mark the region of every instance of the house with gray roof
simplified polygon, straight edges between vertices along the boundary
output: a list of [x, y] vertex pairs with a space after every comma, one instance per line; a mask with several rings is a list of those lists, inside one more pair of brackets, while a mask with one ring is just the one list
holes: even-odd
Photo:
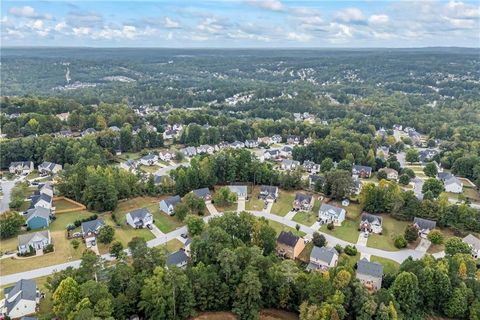
[[40, 295], [35, 281], [28, 279], [23, 279], [17, 282], [16, 282], [14, 286], [5, 288], [4, 291], [5, 300], [4, 304], [3, 313], [12, 319], [34, 314], [36, 312], [36, 308], [40, 298]]
[[308, 172], [314, 174], [320, 172], [320, 165], [315, 163], [315, 162], [307, 160], [305, 160], [303, 164], [303, 168]]
[[133, 160], [134, 159], [130, 159], [126, 161], [121, 163], [120, 166], [123, 169], [130, 172], [134, 171], [137, 167], [137, 161]]
[[153, 222], [153, 216], [147, 208], [141, 208], [128, 212], [126, 215], [126, 223], [134, 228], [142, 228], [150, 226]]
[[353, 165], [352, 170], [352, 176], [355, 178], [370, 178], [372, 173], [372, 167], [360, 165]]
[[346, 210], [342, 208], [335, 206], [323, 203], [322, 204], [319, 209], [318, 216], [318, 221], [322, 223], [332, 223], [336, 226], [341, 226], [342, 222], [345, 220], [346, 214]]
[[87, 247], [88, 248], [96, 245], [96, 237], [103, 226], [105, 226], [105, 222], [101, 219], [95, 219], [97, 220], [85, 221], [87, 222], [82, 222], [81, 227], [81, 231]]
[[260, 198], [267, 201], [276, 201], [279, 195], [278, 188], [279, 187], [273, 186], [262, 185], [260, 188], [259, 198]]
[[444, 187], [446, 192], [449, 192], [459, 194], [463, 192], [463, 184], [457, 177], [453, 176], [445, 180], [444, 181]]
[[31, 200], [31, 208], [35, 208], [42, 207], [48, 209], [52, 209], [52, 196], [46, 193], [40, 193], [42, 194], [35, 195], [30, 198]]
[[179, 268], [185, 268], [188, 262], [188, 257], [185, 251], [181, 249], [177, 251], [168, 255], [166, 263], [166, 266], [169, 267], [175, 266]]
[[231, 147], [234, 149], [238, 149], [245, 148], [245, 146], [244, 142], [238, 141], [233, 141], [235, 142], [231, 143]]
[[207, 188], [199, 188], [201, 189], [196, 189], [191, 191], [197, 196], [205, 200], [206, 201], [210, 201], [211, 199], [211, 194], [209, 189]]
[[377, 262], [371, 262], [364, 258], [357, 263], [356, 278], [367, 288], [369, 292], [375, 292], [381, 288], [383, 277], [383, 265]]
[[246, 140], [245, 143], [245, 147], [250, 148], [254, 148], [258, 147], [258, 141], [256, 140]]
[[30, 233], [20, 235], [17, 237], [18, 243], [18, 249], [19, 253], [23, 254], [29, 252], [31, 247], [36, 251], [43, 250], [47, 245], [51, 244], [51, 238], [49, 230], [41, 231]]
[[433, 149], [425, 149], [419, 151], [419, 157], [418, 157], [420, 162], [425, 163], [430, 161], [439, 153], [437, 150]]
[[382, 217], [364, 212], [361, 216], [360, 221], [360, 230], [363, 232], [367, 232], [372, 233], [381, 234], [383, 230], [383, 221]]
[[181, 202], [181, 198], [179, 195], [175, 195], [167, 198], [160, 201], [159, 206], [160, 210], [171, 216], [172, 215], [174, 214], [174, 209], [177, 204]]
[[243, 199], [243, 200], [247, 199], [248, 193], [248, 189], [246, 185], [229, 185], [228, 187], [230, 191], [231, 192], [235, 193], [237, 195], [237, 199]]
[[281, 143], [282, 141], [282, 136], [277, 134], [275, 136], [274, 134], [271, 138], [272, 143]]
[[298, 192], [297, 191], [295, 198], [293, 202], [293, 210], [298, 211], [310, 211], [313, 207], [314, 203], [314, 199], [312, 195], [304, 193]]
[[320, 247], [314, 246], [311, 252], [310, 257], [310, 261], [307, 267], [308, 271], [314, 270], [318, 270], [325, 271], [337, 265], [339, 256], [338, 252], [334, 248]]
[[37, 229], [48, 228], [51, 218], [51, 210], [46, 208], [40, 207], [36, 207], [38, 208], [31, 208], [27, 210], [24, 214], [26, 221], [27, 227], [32, 230]]
[[416, 226], [419, 231], [419, 235], [423, 238], [427, 237], [431, 230], [435, 229], [436, 225], [436, 221], [415, 217], [413, 221], [413, 225]]
[[380, 159], [384, 159], [388, 158], [389, 152], [390, 151], [389, 147], [385, 146], [381, 146], [376, 149], [376, 157]]
[[474, 259], [475, 258], [476, 259], [480, 257], [480, 239], [471, 234], [470, 234], [463, 238], [463, 242], [467, 244], [471, 249], [471, 253]]
[[192, 146], [181, 149], [181, 151], [184, 155], [188, 157], [192, 157], [196, 155], [197, 155], [197, 149], [194, 147], [190, 147]]
[[289, 135], [287, 138], [287, 143], [293, 145], [293, 144], [297, 145], [299, 144], [301, 140], [299, 136], [297, 135]]
[[450, 179], [450, 178], [454, 177], [451, 173], [447, 172], [438, 172], [437, 176], [439, 177], [437, 178], [443, 182], [446, 180]]
[[157, 164], [158, 160], [158, 156], [154, 154], [149, 154], [143, 157], [139, 160], [142, 165], [149, 166], [153, 166]]
[[97, 131], [93, 128], [88, 128], [84, 130], [81, 135], [84, 137], [88, 135], [91, 135], [96, 133]]
[[300, 162], [295, 160], [285, 159], [281, 161], [281, 169], [284, 170], [288, 171], [293, 170], [299, 167], [300, 166]]
[[62, 165], [46, 161], [44, 162], [38, 166], [38, 170], [41, 176], [42, 175], [55, 174], [62, 170]]
[[34, 165], [32, 161], [18, 161], [16, 162], [11, 162], [9, 166], [9, 172], [15, 174], [20, 175], [20, 174], [24, 175], [28, 175], [30, 173], [34, 170]]
[[280, 155], [285, 158], [291, 156], [293, 151], [293, 147], [289, 146], [290, 145], [286, 145], [282, 147], [280, 151]]
[[279, 158], [280, 156], [280, 151], [277, 149], [267, 149], [263, 154], [263, 159], [266, 160], [275, 160]]

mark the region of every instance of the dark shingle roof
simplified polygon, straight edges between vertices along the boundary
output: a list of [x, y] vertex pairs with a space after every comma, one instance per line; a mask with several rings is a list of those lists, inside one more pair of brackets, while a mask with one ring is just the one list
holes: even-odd
[[167, 266], [170, 266], [179, 264], [188, 260], [188, 256], [186, 254], [184, 250], [179, 250], [171, 254], [167, 257], [167, 263], [166, 261]]
[[141, 208], [129, 212], [130, 216], [135, 220], [135, 219], [144, 220], [147, 216], [151, 215], [150, 211], [146, 208]]
[[174, 206], [181, 201], [181, 199], [179, 195], [174, 195], [176, 196], [172, 196], [168, 198], [164, 199], [165, 203], [169, 206], [171, 205]]
[[417, 225], [418, 226], [420, 230], [427, 230], [425, 229], [431, 230], [435, 228], [436, 226], [436, 221], [426, 219], [415, 217], [413, 223]]
[[13, 310], [20, 300], [25, 300], [36, 301], [36, 292], [37, 288], [35, 280], [23, 279], [16, 283], [13, 287], [5, 288], [4, 290], [4, 294], [12, 297], [18, 294], [18, 296], [12, 301], [5, 300], [5, 306], [7, 310], [7, 315]]
[[338, 255], [338, 252], [333, 248], [320, 247], [314, 246], [311, 252], [310, 256], [316, 259], [327, 263], [330, 264], [332, 260], [335, 255]]
[[382, 217], [375, 215], [364, 212], [361, 216], [361, 221], [364, 222], [372, 223], [376, 221], [378, 221], [381, 225], [383, 220]]
[[311, 202], [312, 196], [312, 195], [305, 194], [300, 192], [297, 192], [296, 195], [295, 200], [298, 201], [302, 202], [304, 201]]
[[199, 188], [201, 189], [196, 189], [192, 191], [193, 193], [199, 197], [204, 198], [209, 195], [210, 195], [210, 190], [207, 188]]
[[366, 258], [362, 258], [357, 264], [357, 273], [367, 275], [378, 278], [383, 276], [383, 265], [377, 262], [371, 262], [366, 259]]
[[278, 237], [277, 240], [278, 243], [281, 243], [291, 247], [294, 247], [300, 239], [300, 237], [296, 236], [291, 232], [288, 232], [282, 231]]
[[95, 219], [97, 220], [87, 221], [82, 223], [81, 225], [81, 229], [83, 233], [94, 232], [96, 232], [98, 228], [105, 225], [104, 221], [101, 219]]

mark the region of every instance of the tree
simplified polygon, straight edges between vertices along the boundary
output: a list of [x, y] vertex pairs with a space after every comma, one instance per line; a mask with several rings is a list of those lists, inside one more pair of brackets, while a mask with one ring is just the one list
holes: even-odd
[[314, 245], [318, 247], [322, 247], [326, 246], [326, 239], [324, 235], [319, 233], [320, 232], [314, 232], [313, 235], [313, 240], [312, 240]]
[[235, 193], [231, 192], [229, 188], [227, 187], [222, 187], [214, 194], [213, 198], [214, 202], [220, 206], [224, 207], [234, 204], [237, 199], [237, 197]]
[[377, 174], [377, 176], [378, 180], [387, 179], [387, 174], [386, 172], [382, 170], [383, 171], [379, 171]]
[[323, 192], [330, 197], [337, 199], [342, 199], [350, 195], [353, 187], [353, 180], [350, 172], [342, 170], [336, 170], [325, 173], [325, 183], [323, 187]]
[[270, 226], [265, 218], [261, 218], [256, 221], [253, 226], [252, 244], [257, 246], [262, 249], [262, 253], [265, 255], [268, 255], [274, 251], [276, 246], [276, 234], [275, 230]]
[[189, 212], [188, 205], [182, 202], [180, 203], [178, 203], [174, 208], [173, 212], [176, 218], [182, 221], [186, 218]]
[[417, 277], [414, 273], [404, 271], [399, 274], [395, 279], [392, 285], [391, 289], [392, 293], [395, 297], [396, 301], [399, 303], [400, 307], [404, 314], [410, 316], [415, 314], [418, 312], [417, 308], [419, 292], [418, 281]]
[[233, 312], [237, 314], [240, 320], [249, 320], [258, 319], [258, 315], [261, 305], [262, 300], [261, 291], [262, 286], [260, 281], [258, 275], [254, 269], [251, 269], [246, 271], [237, 287], [235, 296], [235, 300], [233, 304]]
[[430, 242], [437, 245], [443, 243], [444, 237], [441, 231], [437, 229], [435, 229], [430, 231], [427, 237]]
[[115, 229], [112, 226], [108, 225], [104, 225], [100, 230], [98, 235], [98, 239], [100, 243], [107, 244], [111, 243], [113, 241], [115, 233]]
[[404, 248], [408, 245], [408, 243], [404, 236], [405, 235], [399, 235], [395, 237], [394, 243], [395, 247], [399, 249]]
[[419, 235], [419, 231], [417, 227], [413, 224], [410, 224], [406, 227], [404, 235], [405, 239], [409, 242], [413, 242], [417, 240]]
[[76, 250], [79, 247], [80, 243], [77, 239], [73, 239], [71, 242], [72, 247]]
[[434, 162], [431, 162], [427, 163], [423, 170], [426, 176], [433, 178], [434, 178], [437, 176], [438, 172], [437, 168]]
[[411, 180], [412, 179], [415, 178], [416, 175], [414, 171], [412, 170], [414, 169], [409, 168], [405, 168], [403, 169], [402, 170], [402, 174], [405, 174], [409, 176]]
[[461, 282], [459, 287], [455, 288], [452, 295], [447, 303], [445, 307], [445, 313], [448, 317], [457, 319], [461, 319], [465, 318], [468, 308], [468, 296], [469, 296], [467, 287], [466, 287], [465, 283]]
[[112, 255], [118, 260], [122, 259], [125, 255], [124, 251], [123, 250], [124, 248], [121, 242], [119, 241], [114, 241], [111, 245], [110, 250], [110, 254]]
[[205, 223], [203, 219], [201, 217], [194, 215], [190, 214], [186, 216], [185, 222], [187, 226], [188, 231], [191, 237], [193, 237], [201, 234], [203, 231], [205, 227]]
[[466, 244], [461, 238], [455, 237], [453, 237], [448, 239], [445, 243], [445, 253], [450, 256], [453, 256], [458, 253], [470, 254], [471, 250], [468, 244]]
[[76, 306], [80, 299], [79, 292], [79, 287], [77, 282], [71, 277], [68, 277], [63, 280], [55, 291], [52, 296], [53, 310], [56, 316], [61, 318], [66, 319], [72, 311], [74, 311]]
[[185, 203], [187, 207], [191, 214], [196, 214], [203, 215], [204, 212], [206, 208], [206, 205], [204, 199], [199, 197], [193, 193], [189, 193], [183, 198], [182, 203]]
[[426, 195], [426, 192], [431, 191], [434, 197], [438, 199], [439, 194], [444, 191], [444, 187], [442, 182], [438, 180], [433, 178], [428, 178], [424, 183], [422, 187], [422, 193]]
[[20, 232], [21, 228], [25, 223], [24, 217], [18, 213], [13, 211], [6, 211], [0, 215], [0, 233], [1, 239], [4, 239], [12, 237], [16, 235]]
[[349, 171], [349, 173], [352, 169], [352, 163], [349, 161], [345, 159], [343, 160], [342, 160], [338, 163], [337, 168], [338, 170], [342, 170]]
[[419, 158], [419, 153], [417, 149], [413, 148], [409, 148], [406, 153], [405, 158], [406, 161], [411, 163], [418, 162]]
[[327, 172], [331, 170], [334, 166], [333, 160], [330, 158], [325, 158], [321, 163], [320, 168], [321, 172]]
[[402, 174], [404, 175], [401, 175], [399, 179], [399, 183], [403, 185], [408, 185], [410, 182], [410, 177], [406, 174]]

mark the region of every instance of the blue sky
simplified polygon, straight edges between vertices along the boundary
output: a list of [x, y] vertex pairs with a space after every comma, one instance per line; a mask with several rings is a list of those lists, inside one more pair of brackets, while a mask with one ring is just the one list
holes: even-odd
[[449, 46], [480, 47], [480, 9], [478, 1], [336, 1], [237, 0], [223, 1], [97, 1], [86, 0], [82, 1], [1, 1], [1, 46], [84, 46], [107, 47], [303, 47], [406, 47]]

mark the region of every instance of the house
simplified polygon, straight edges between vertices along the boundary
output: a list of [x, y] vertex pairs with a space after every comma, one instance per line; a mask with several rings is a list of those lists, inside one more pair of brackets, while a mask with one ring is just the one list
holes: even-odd
[[310, 261], [307, 267], [308, 271], [314, 270], [318, 270], [325, 271], [331, 268], [336, 266], [338, 262], [339, 256], [338, 252], [334, 248], [320, 247], [314, 246], [311, 252], [310, 257]]
[[403, 130], [403, 126], [398, 124], [394, 124], [393, 127], [394, 130], [402, 131]]
[[120, 132], [120, 128], [116, 126], [110, 126], [109, 129], [114, 132]]
[[36, 251], [43, 250], [47, 245], [51, 244], [51, 238], [49, 230], [40, 231], [21, 235], [17, 236], [18, 242], [18, 250], [21, 255], [30, 251], [30, 247]]
[[448, 179], [447, 178], [444, 182], [445, 191], [447, 192], [456, 193], [458, 194], [463, 192], [463, 184], [458, 178], [453, 176]]
[[258, 147], [258, 141], [256, 140], [246, 140], [245, 143], [245, 147], [250, 148], [254, 148]]
[[247, 188], [247, 186], [243, 185], [229, 185], [228, 187], [230, 191], [231, 192], [235, 193], [237, 195], [237, 199], [240, 200], [246, 200], [248, 195]]
[[259, 198], [260, 198], [267, 201], [276, 201], [279, 195], [278, 191], [278, 187], [274, 186], [270, 186], [262, 185], [260, 189]]
[[37, 229], [48, 228], [51, 218], [51, 210], [43, 207], [36, 207], [38, 208], [33, 208], [29, 209], [24, 213], [26, 221], [27, 227], [32, 230]]
[[370, 293], [375, 292], [381, 288], [383, 277], [383, 267], [381, 263], [375, 262], [371, 262], [364, 258], [357, 263], [356, 278], [367, 288]]
[[371, 178], [372, 168], [368, 166], [357, 165], [353, 165], [352, 170], [352, 176], [355, 178]]
[[303, 144], [306, 146], [311, 144], [312, 142], [313, 144], [313, 139], [310, 137], [308, 137], [303, 140]]
[[289, 170], [293, 170], [300, 166], [300, 162], [295, 160], [285, 159], [281, 161], [281, 169], [289, 171]]
[[16, 282], [14, 286], [10, 287], [4, 289], [4, 294], [5, 298], [4, 305], [2, 312], [3, 313], [10, 318], [19, 318], [23, 316], [30, 315], [35, 313], [37, 305], [40, 299], [40, 294], [37, 288], [36, 282], [34, 280], [26, 279], [21, 279], [20, 281]]
[[442, 168], [441, 164], [434, 160], [433, 162], [435, 165], [438, 173], [442, 173], [443, 172], [443, 168]]
[[280, 151], [280, 155], [283, 157], [290, 157], [292, 155], [293, 149], [291, 146], [287, 145], [286, 145], [282, 147]]
[[421, 138], [420, 134], [414, 129], [412, 127], [411, 130], [408, 131], [408, 135], [414, 144], [418, 144], [420, 142]]
[[175, 138], [178, 132], [176, 130], [172, 129], [168, 129], [163, 132], [163, 139], [166, 140], [170, 140], [174, 138], [174, 136]]
[[345, 220], [346, 214], [346, 210], [342, 208], [327, 204], [323, 203], [322, 204], [319, 209], [318, 216], [318, 221], [324, 224], [325, 223], [332, 223], [336, 226], [341, 226], [342, 222]]
[[42, 207], [50, 210], [51, 208], [52, 210], [52, 196], [49, 195], [45, 193], [40, 193], [42, 194], [32, 196], [30, 199], [31, 199], [31, 208], [37, 208]]
[[470, 234], [463, 238], [463, 242], [470, 246], [471, 250], [472, 256], [476, 259], [480, 257], [480, 239], [479, 239], [471, 234]]
[[155, 185], [160, 185], [166, 181], [168, 179], [172, 179], [169, 176], [156, 174], [153, 176], [154, 182]]
[[143, 157], [139, 160], [142, 165], [149, 166], [153, 166], [157, 164], [158, 160], [158, 156], [153, 154], [149, 154]]
[[96, 245], [96, 237], [98, 234], [100, 230], [105, 224], [103, 220], [101, 219], [95, 219], [97, 220], [85, 221], [87, 222], [82, 222], [81, 227], [81, 231], [87, 247], [88, 248]]
[[362, 184], [360, 180], [357, 178], [358, 179], [353, 179], [353, 183], [352, 192], [353, 194], [358, 195], [360, 194], [362, 188]]
[[259, 137], [257, 140], [258, 144], [264, 144], [268, 146], [269, 145], [273, 143], [274, 143], [271, 138], [266, 136], [267, 137]]
[[53, 187], [51, 183], [49, 182], [43, 184], [39, 184], [38, 189], [38, 194], [46, 194], [51, 197], [53, 197], [54, 192], [53, 191]]
[[86, 129], [81, 133], [82, 137], [83, 137], [97, 133], [95, 132], [97, 131], [93, 128], [88, 128]]
[[325, 181], [325, 178], [322, 176], [314, 174], [313, 174], [309, 176], [309, 183], [311, 188], [313, 188], [317, 182], [318, 181], [320, 180], [320, 184], [322, 187]]
[[186, 253], [183, 249], [181, 249], [177, 251], [168, 255], [166, 263], [166, 266], [169, 267], [175, 266], [179, 268], [185, 268], [188, 262], [188, 257]]
[[123, 169], [131, 172], [136, 170], [137, 166], [137, 162], [135, 160], [131, 159], [130, 159], [126, 161], [121, 163], [120, 166]]
[[383, 127], [382, 127], [378, 130], [377, 131], [377, 135], [383, 138], [384, 137], [386, 136], [387, 132], [385, 128]]
[[277, 254], [289, 259], [293, 259], [297, 258], [300, 253], [302, 252], [305, 247], [305, 243], [303, 239], [295, 235], [291, 232], [282, 231], [278, 237], [276, 243], [276, 248]]
[[33, 171], [34, 169], [34, 165], [32, 161], [21, 161], [17, 162], [11, 162], [9, 166], [9, 172], [14, 174], [21, 175], [19, 174], [27, 175]]
[[149, 210], [146, 208], [141, 208], [128, 212], [126, 215], [126, 223], [133, 227], [134, 228], [140, 228], [149, 227], [152, 223], [153, 225], [153, 217]]
[[451, 173], [445, 172], [438, 172], [437, 177], [438, 175], [438, 179], [442, 181], [443, 182], [444, 182], [449, 179], [453, 177], [454, 177]]
[[320, 165], [313, 162], [314, 161], [305, 160], [303, 164], [303, 167], [307, 172], [315, 174], [316, 173], [320, 172]]
[[381, 146], [376, 149], [376, 154], [377, 158], [382, 159], [386, 159], [388, 157], [389, 153], [389, 147], [383, 146]]
[[280, 158], [280, 151], [277, 149], [267, 149], [269, 150], [265, 150], [265, 153], [264, 151], [263, 156], [264, 160], [275, 160]]
[[363, 232], [373, 233], [377, 234], [381, 234], [383, 229], [382, 225], [383, 221], [382, 217], [364, 212], [361, 216], [360, 226], [360, 230]]
[[231, 145], [232, 148], [235, 149], [240, 149], [245, 147], [245, 144], [243, 142], [239, 141], [234, 141]]
[[206, 201], [210, 201], [211, 199], [211, 194], [209, 189], [207, 188], [199, 188], [201, 189], [196, 189], [191, 191], [197, 196], [204, 199]]
[[397, 180], [398, 178], [398, 171], [394, 169], [390, 168], [383, 168], [378, 171], [380, 172], [385, 172], [388, 180]]
[[271, 138], [272, 143], [277, 144], [282, 142], [282, 137], [279, 135], [273, 135]]
[[413, 221], [413, 225], [415, 225], [419, 231], [419, 235], [423, 238], [427, 238], [427, 237], [431, 230], [435, 229], [436, 225], [436, 221], [421, 218], [415, 217]]
[[62, 165], [49, 162], [46, 161], [44, 162], [38, 166], [38, 170], [41, 175], [54, 174], [55, 174], [62, 170]]
[[174, 209], [177, 204], [181, 202], [181, 198], [179, 195], [175, 195], [162, 200], [159, 204], [160, 210], [171, 216], [172, 215], [174, 214]]
[[167, 151], [163, 152], [159, 152], [159, 157], [162, 161], [169, 162], [173, 159], [175, 158], [175, 154], [171, 152]]
[[312, 195], [305, 194], [300, 192], [297, 192], [295, 198], [293, 202], [293, 210], [298, 211], [310, 211], [313, 207], [314, 203], [314, 199]]
[[197, 151], [195, 147], [188, 147], [181, 149], [181, 151], [184, 155], [188, 157], [192, 157], [196, 155], [197, 153]]
[[73, 135], [72, 131], [69, 129], [65, 130], [61, 130], [56, 134], [57, 136], [66, 137], [72, 137]]
[[434, 149], [425, 149], [419, 151], [419, 161], [423, 163], [431, 161], [438, 153], [438, 151]]
[[294, 145], [298, 145], [300, 142], [301, 141], [299, 136], [295, 135], [289, 135], [287, 138], [287, 144]]

